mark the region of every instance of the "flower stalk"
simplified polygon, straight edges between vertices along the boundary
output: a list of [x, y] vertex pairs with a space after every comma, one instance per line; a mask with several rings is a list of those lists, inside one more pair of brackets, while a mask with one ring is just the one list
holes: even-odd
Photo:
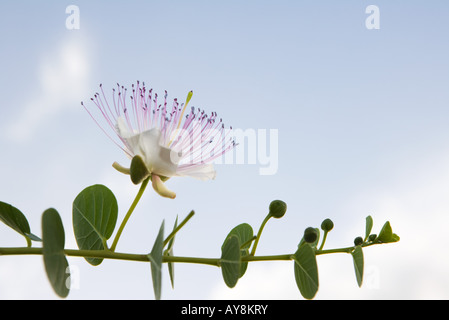
[[123, 230], [137, 205], [141, 198], [148, 184], [149, 180], [149, 178], [147, 178], [147, 179], [143, 181], [139, 190], [133, 202], [128, 211], [119, 228], [112, 244], [110, 249], [113, 253], [115, 251], [118, 241], [123, 231]]

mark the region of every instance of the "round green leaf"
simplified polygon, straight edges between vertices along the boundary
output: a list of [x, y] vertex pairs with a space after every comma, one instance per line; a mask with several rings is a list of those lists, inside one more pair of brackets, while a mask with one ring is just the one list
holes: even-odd
[[[76, 198], [73, 203], [73, 225], [75, 236], [78, 246], [82, 250], [102, 250], [107, 249], [107, 245], [106, 241], [111, 237], [116, 224], [118, 213], [118, 208], [117, 201], [113, 193], [106, 187], [102, 185], [93, 185], [83, 190]], [[103, 259], [95, 258], [85, 258], [89, 263], [95, 266], [100, 264]]]
[[300, 245], [293, 257], [295, 263], [294, 266], [295, 279], [298, 287], [302, 296], [307, 299], [313, 299], [317, 292], [319, 287], [318, 272], [315, 251], [310, 244], [305, 243]]
[[236, 285], [238, 280], [240, 276], [240, 246], [238, 238], [236, 235], [232, 235], [226, 239], [222, 247], [221, 266], [223, 278], [225, 282], [228, 287], [232, 288]]
[[[231, 230], [227, 237], [228, 239], [231, 235], [235, 235], [238, 239], [240, 247], [240, 256], [243, 257], [249, 255], [249, 249], [251, 245], [251, 241], [250, 240], [254, 238], [253, 228], [247, 223], [242, 223]], [[247, 270], [248, 262], [241, 262], [240, 267], [240, 272], [239, 279], [243, 276]]]
[[238, 240], [241, 245], [245, 244], [245, 245], [242, 249], [249, 249], [251, 242], [249, 242], [254, 236], [253, 230], [251, 226], [250, 225], [246, 223], [242, 223], [231, 230], [227, 237], [233, 235], [237, 236]]
[[65, 235], [62, 222], [58, 212], [54, 209], [48, 209], [43, 213], [42, 220], [42, 249], [45, 268], [48, 278], [56, 294], [63, 298], [67, 297], [70, 289], [70, 281], [69, 279], [70, 275], [68, 269], [69, 265], [64, 253], [65, 239]]

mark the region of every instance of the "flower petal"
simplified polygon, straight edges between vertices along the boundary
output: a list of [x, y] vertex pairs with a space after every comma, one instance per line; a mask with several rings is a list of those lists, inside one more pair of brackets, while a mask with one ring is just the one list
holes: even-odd
[[117, 118], [117, 122], [116, 127], [118, 133], [121, 138], [127, 139], [131, 137], [137, 135], [132, 132], [129, 129], [124, 118], [120, 116], [120, 117]]
[[177, 175], [180, 176], [187, 176], [195, 178], [201, 180], [208, 180], [215, 179], [216, 175], [216, 171], [214, 170], [214, 166], [211, 164], [199, 164], [197, 165], [188, 165], [184, 167], [179, 167], [177, 171]]
[[162, 181], [160, 177], [158, 175], [154, 174], [152, 174], [151, 178], [153, 187], [156, 192], [163, 197], [166, 197], [171, 199], [175, 199], [176, 195], [173, 191], [169, 190]]
[[139, 152], [143, 157], [146, 164], [150, 172], [155, 173], [159, 175], [170, 177], [176, 174], [177, 164], [172, 161], [172, 149], [160, 145], [161, 136], [161, 132], [158, 128], [153, 128], [153, 129], [143, 132], [139, 136]]
[[120, 138], [123, 142], [124, 143], [127, 150], [125, 150], [128, 156], [131, 158], [136, 155], [140, 155], [139, 152], [139, 134], [134, 134], [129, 130], [125, 121], [122, 116], [117, 119], [116, 129], [118, 134]]

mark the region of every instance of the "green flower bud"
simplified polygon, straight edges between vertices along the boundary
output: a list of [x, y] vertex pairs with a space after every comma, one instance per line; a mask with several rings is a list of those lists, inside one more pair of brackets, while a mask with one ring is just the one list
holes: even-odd
[[322, 223], [321, 225], [321, 229], [326, 232], [327, 230], [327, 232], [333, 229], [334, 225], [333, 221], [329, 219], [325, 219]]
[[362, 237], [358, 237], [354, 239], [354, 244], [357, 246], [362, 244], [363, 243], [363, 239]]
[[373, 241], [377, 238], [377, 234], [370, 234], [368, 238], [368, 241], [372, 242]]
[[275, 218], [282, 218], [286, 212], [287, 208], [287, 206], [285, 202], [280, 200], [275, 200], [271, 202], [269, 206], [269, 215]]
[[308, 243], [312, 243], [316, 241], [318, 236], [318, 233], [316, 229], [312, 227], [309, 227], [305, 229], [303, 239], [304, 237], [304, 241]]

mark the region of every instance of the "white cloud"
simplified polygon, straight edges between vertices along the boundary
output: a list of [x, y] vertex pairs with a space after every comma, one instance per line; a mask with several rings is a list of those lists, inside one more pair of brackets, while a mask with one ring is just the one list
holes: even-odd
[[73, 39], [64, 42], [43, 58], [38, 69], [38, 78], [35, 87], [39, 89], [34, 97], [29, 97], [24, 106], [18, 109], [23, 110], [17, 115], [17, 119], [11, 121], [11, 125], [6, 128], [8, 137], [15, 141], [22, 141], [26, 140], [32, 136], [36, 129], [43, 125], [59, 112], [74, 106], [76, 101], [81, 101], [81, 97], [85, 96], [88, 91], [89, 61], [87, 53], [88, 52], [86, 44], [82, 41]]

